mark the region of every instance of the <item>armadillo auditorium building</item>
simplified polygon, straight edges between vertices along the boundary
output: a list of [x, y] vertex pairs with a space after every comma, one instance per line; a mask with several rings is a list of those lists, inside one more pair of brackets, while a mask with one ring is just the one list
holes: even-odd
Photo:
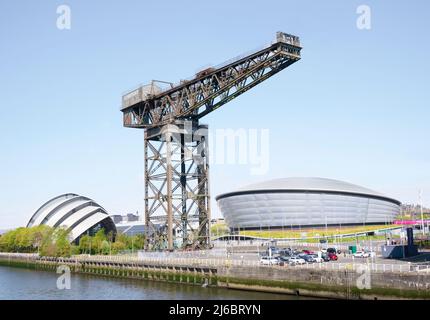
[[323, 178], [282, 178], [263, 182], [251, 185], [226, 193], [217, 196], [216, 200], [228, 226], [232, 231], [243, 230], [275, 229], [284, 228], [295, 228], [361, 225], [375, 225], [391, 223], [400, 212], [400, 201], [370, 189], [346, 182]]
[[42, 205], [32, 216], [27, 225], [29, 227], [40, 225], [46, 225], [54, 228], [63, 227], [69, 231], [69, 238], [71, 242], [77, 243], [83, 234], [94, 235], [98, 230], [102, 229], [107, 233], [112, 232], [115, 237], [117, 231], [114, 222], [105, 209], [93, 200], [87, 197], [72, 193], [63, 194], [51, 199]]

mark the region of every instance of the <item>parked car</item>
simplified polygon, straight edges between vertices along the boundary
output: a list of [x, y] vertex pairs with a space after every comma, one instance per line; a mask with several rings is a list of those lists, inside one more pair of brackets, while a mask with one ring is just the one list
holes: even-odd
[[306, 263], [307, 262], [303, 259], [298, 257], [292, 257], [289, 259], [289, 263], [290, 265], [294, 265], [298, 264], [301, 265]]
[[309, 254], [313, 254], [315, 252], [306, 249], [304, 250], [302, 250], [302, 252], [309, 255]]
[[277, 259], [280, 261], [285, 262], [290, 262], [288, 261], [292, 258], [289, 256], [279, 256]]
[[342, 251], [334, 247], [330, 247], [332, 248], [327, 248], [326, 251], [328, 253], [340, 254], [341, 252]]
[[315, 262], [320, 263], [324, 262], [324, 259], [322, 258], [322, 254], [320, 258], [317, 254], [313, 254], [311, 255], [315, 260]]
[[323, 261], [326, 262], [330, 261], [330, 258], [328, 254], [327, 253], [323, 253], [321, 257], [322, 257]]
[[279, 264], [279, 260], [277, 258], [266, 256], [264, 256], [260, 258], [260, 264], [265, 265], [275, 265]]
[[334, 253], [330, 252], [329, 254], [328, 252], [328, 256], [331, 261], [336, 261], [338, 260], [338, 256]]
[[358, 251], [352, 255], [354, 256], [352, 257], [359, 258], [366, 258], [370, 257], [370, 253], [363, 251]]
[[280, 256], [291, 256], [292, 252], [290, 250], [286, 249], [281, 249], [283, 250], [279, 250], [279, 252], [278, 252]]
[[284, 265], [289, 263], [290, 257], [288, 256], [279, 256], [275, 258], [278, 260], [278, 265], [283, 266], [284, 266]]
[[280, 252], [279, 248], [272, 246], [273, 247], [269, 247], [267, 250], [268, 253], [271, 249], [271, 254], [274, 255], [279, 254], [279, 250]]
[[312, 255], [308, 254], [306, 255], [304, 255], [303, 258], [306, 262], [307, 263], [315, 263], [316, 261], [316, 260]]

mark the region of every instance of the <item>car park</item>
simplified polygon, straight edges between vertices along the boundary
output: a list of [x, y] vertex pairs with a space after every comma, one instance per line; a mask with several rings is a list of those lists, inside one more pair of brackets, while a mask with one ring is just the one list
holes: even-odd
[[[319, 251], [313, 251], [309, 249], [299, 250], [295, 248], [286, 247], [282, 248], [271, 246], [263, 253], [260, 260], [260, 264], [265, 265], [286, 265], [284, 264], [294, 265], [316, 263], [320, 263], [338, 260], [338, 251], [336, 247], [326, 248], [328, 249], [322, 249]], [[364, 256], [370, 256], [375, 253], [369, 251], [365, 249], [361, 252], [364, 252]]]

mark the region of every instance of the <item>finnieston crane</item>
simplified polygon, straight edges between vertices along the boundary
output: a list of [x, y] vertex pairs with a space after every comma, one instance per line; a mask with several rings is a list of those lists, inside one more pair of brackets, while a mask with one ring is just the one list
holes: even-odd
[[181, 81], [177, 84], [153, 80], [150, 84], [142, 86], [123, 95], [122, 100], [123, 123], [124, 127], [144, 129], [145, 179], [145, 230], [147, 238], [147, 249], [202, 248], [210, 248], [210, 205], [209, 172], [207, 140], [207, 125], [199, 124], [199, 119], [242, 94], [300, 59], [301, 47], [299, 37], [281, 32], [277, 32], [275, 41], [258, 50], [232, 59], [218, 66], [205, 69], [197, 73], [193, 78]]

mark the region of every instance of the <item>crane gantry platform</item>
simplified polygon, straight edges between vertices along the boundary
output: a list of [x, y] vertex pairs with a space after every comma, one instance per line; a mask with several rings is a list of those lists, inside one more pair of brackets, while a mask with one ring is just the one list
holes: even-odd
[[177, 84], [153, 80], [150, 84], [141, 86], [123, 95], [122, 100], [123, 123], [124, 127], [145, 129], [144, 147], [145, 161], [145, 219], [147, 240], [147, 249], [169, 249], [191, 247], [205, 248], [210, 247], [210, 199], [207, 131], [208, 127], [199, 123], [199, 119], [222, 106], [300, 59], [301, 47], [299, 37], [278, 31], [275, 40], [269, 44], [259, 49], [232, 59], [220, 65], [202, 70], [190, 79], [182, 80]]

